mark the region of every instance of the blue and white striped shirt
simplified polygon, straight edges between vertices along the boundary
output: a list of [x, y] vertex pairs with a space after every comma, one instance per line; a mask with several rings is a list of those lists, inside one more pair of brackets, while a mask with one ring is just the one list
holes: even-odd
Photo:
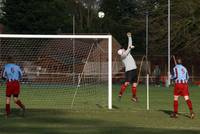
[[186, 68], [182, 65], [181, 64], [177, 64], [173, 69], [173, 74], [174, 72], [173, 78], [175, 81], [175, 83], [187, 83], [189, 78], [188, 72]]
[[7, 79], [6, 80], [10, 81], [15, 80], [20, 80], [22, 76], [22, 71], [19, 66], [15, 64], [9, 63], [10, 64], [6, 64], [4, 67], [3, 73], [3, 77]]

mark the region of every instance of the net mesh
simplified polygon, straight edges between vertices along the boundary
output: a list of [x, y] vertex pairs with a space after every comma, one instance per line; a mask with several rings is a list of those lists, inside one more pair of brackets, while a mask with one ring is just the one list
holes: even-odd
[[[75, 39], [69, 38], [61, 39], [39, 38], [41, 39], [21, 38], [2, 38], [0, 41], [0, 62], [2, 67], [6, 62], [6, 58], [10, 56], [14, 57], [16, 64], [20, 65], [24, 73], [23, 78], [21, 82], [21, 91], [20, 98], [25, 104], [28, 108], [34, 108], [38, 109], [42, 108], [57, 109], [86, 109], [107, 108], [108, 96], [108, 39]], [[5, 82], [2, 82], [0, 93], [2, 97], [4, 102], [5, 98]], [[1, 108], [4, 108], [4, 103], [0, 103]]]

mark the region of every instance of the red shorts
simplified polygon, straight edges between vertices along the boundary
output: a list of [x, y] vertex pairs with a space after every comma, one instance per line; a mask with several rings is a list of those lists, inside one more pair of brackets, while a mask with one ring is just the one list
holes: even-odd
[[18, 95], [20, 92], [20, 85], [19, 81], [7, 81], [6, 84], [6, 96], [8, 96], [8, 97], [12, 95]]
[[188, 84], [186, 83], [176, 83], [174, 87], [174, 95], [177, 96], [189, 96], [188, 88]]

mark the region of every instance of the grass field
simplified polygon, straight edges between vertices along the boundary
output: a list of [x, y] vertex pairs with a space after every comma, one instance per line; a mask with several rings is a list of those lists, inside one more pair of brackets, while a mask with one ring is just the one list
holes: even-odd
[[23, 100], [26, 105], [27, 109], [25, 117], [20, 117], [20, 112], [13, 104], [12, 114], [9, 119], [4, 119], [4, 105], [5, 101], [4, 92], [5, 87], [1, 86], [0, 95], [0, 134], [72, 134], [112, 134], [127, 134], [132, 133], [141, 134], [145, 133], [154, 134], [160, 133], [165, 134], [196, 134], [200, 133], [200, 118], [199, 114], [200, 108], [199, 93], [200, 87], [194, 86], [190, 87], [191, 98], [193, 102], [193, 105], [196, 115], [195, 119], [188, 118], [188, 111], [187, 106], [183, 99], [179, 99], [179, 108], [180, 114], [178, 119], [169, 118], [169, 114], [173, 108], [173, 92], [172, 88], [158, 87], [150, 86], [150, 110], [146, 111], [146, 91], [145, 86], [139, 86], [138, 91], [139, 103], [130, 102], [131, 94], [130, 88], [126, 91], [121, 101], [118, 101], [117, 94], [119, 90], [119, 85], [113, 85], [113, 110], [107, 110], [106, 105], [106, 101], [101, 101], [106, 99], [106, 95], [107, 91], [102, 89], [92, 89], [95, 91], [80, 90], [77, 96], [77, 107], [74, 109], [70, 109], [71, 100], [74, 92], [63, 89], [56, 90], [52, 88], [41, 89], [25, 86], [22, 87], [21, 99]]

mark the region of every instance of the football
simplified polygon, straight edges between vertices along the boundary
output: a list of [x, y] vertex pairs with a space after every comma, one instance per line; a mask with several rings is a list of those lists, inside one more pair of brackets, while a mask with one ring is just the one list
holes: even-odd
[[105, 14], [103, 11], [99, 11], [98, 14], [99, 19], [100, 18], [104, 18]]

